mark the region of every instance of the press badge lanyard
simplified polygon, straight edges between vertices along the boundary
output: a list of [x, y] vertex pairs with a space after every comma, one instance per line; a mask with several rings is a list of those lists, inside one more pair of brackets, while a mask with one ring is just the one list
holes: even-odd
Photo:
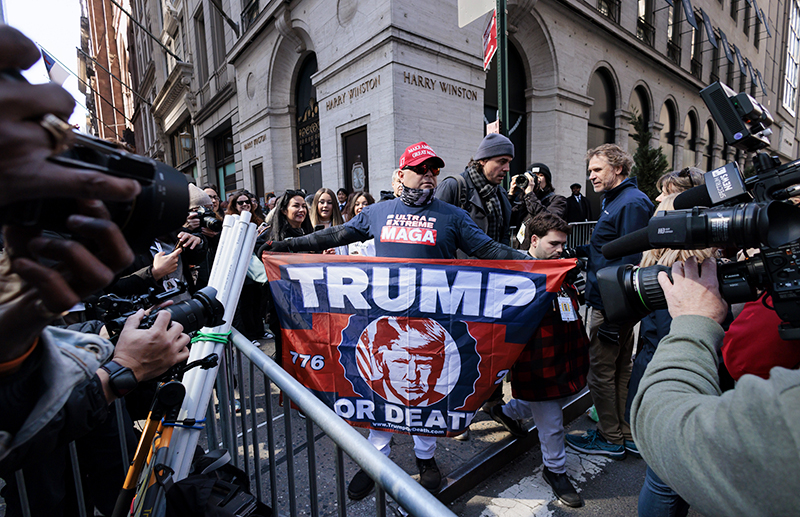
[[577, 313], [574, 307], [572, 300], [563, 287], [562, 287], [558, 294], [555, 303], [557, 304], [560, 314], [562, 322], [570, 322], [577, 321], [578, 319]]

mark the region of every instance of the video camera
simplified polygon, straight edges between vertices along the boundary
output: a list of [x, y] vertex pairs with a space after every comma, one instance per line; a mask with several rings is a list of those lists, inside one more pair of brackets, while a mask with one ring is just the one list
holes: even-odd
[[[800, 183], [800, 160], [782, 166], [777, 157], [758, 152], [753, 159], [756, 175], [744, 180], [736, 164], [732, 163], [706, 173], [706, 184], [691, 189], [677, 196], [674, 205], [679, 210], [660, 212], [651, 219], [647, 227], [608, 243], [601, 250], [606, 258], [613, 259], [655, 248], [698, 249], [716, 247], [761, 248], [761, 253], [742, 262], [730, 263], [718, 262], [718, 280], [723, 298], [731, 304], [758, 299], [757, 289], [763, 289], [771, 294], [776, 312], [783, 322], [779, 330], [782, 339], [800, 339], [800, 208], [781, 201], [792, 195], [794, 185]], [[597, 278], [608, 321], [618, 323], [639, 319], [654, 310], [667, 308], [663, 292], [657, 280], [658, 272], [670, 270], [663, 266], [639, 267], [627, 265], [604, 268], [598, 272]], [[728, 144], [746, 152], [755, 152], [768, 146], [773, 119], [767, 110], [747, 94], [737, 94], [718, 81], [699, 92]]]
[[[181, 227], [185, 221], [189, 206], [188, 182], [182, 173], [167, 165], [147, 157], [132, 154], [117, 148], [114, 144], [86, 134], [74, 131], [69, 135], [73, 145], [62, 153], [47, 158], [52, 162], [65, 167], [96, 171], [117, 177], [137, 180], [142, 186], [141, 193], [131, 202], [104, 202], [111, 215], [111, 220], [119, 226], [129, 245], [135, 250], [145, 250], [155, 238]], [[36, 226], [62, 233], [67, 233], [65, 223], [69, 215], [77, 213], [75, 199], [52, 199], [13, 203], [0, 212], [0, 219], [3, 223], [25, 226]]]

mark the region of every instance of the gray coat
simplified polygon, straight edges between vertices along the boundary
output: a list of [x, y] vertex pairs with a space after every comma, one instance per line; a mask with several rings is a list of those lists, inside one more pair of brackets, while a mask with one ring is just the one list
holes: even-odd
[[[488, 227], [487, 212], [474, 184], [466, 170], [459, 175], [465, 180], [466, 192], [464, 206], [461, 206], [461, 194], [459, 190], [459, 181], [454, 177], [444, 178], [435, 191], [436, 198], [463, 209], [468, 212], [471, 218], [482, 231], [486, 232]], [[499, 199], [503, 220], [500, 244], [510, 245], [510, 229], [511, 207], [506, 190], [502, 186], [498, 186], [497, 195]]]

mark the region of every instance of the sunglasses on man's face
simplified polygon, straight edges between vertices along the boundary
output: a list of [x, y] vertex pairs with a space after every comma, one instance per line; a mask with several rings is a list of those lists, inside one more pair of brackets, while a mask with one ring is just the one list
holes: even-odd
[[426, 163], [421, 163], [423, 164], [412, 166], [408, 166], [403, 169], [410, 170], [420, 175], [424, 175], [430, 172], [434, 177], [438, 176], [440, 172], [440, 168], [431, 165]]

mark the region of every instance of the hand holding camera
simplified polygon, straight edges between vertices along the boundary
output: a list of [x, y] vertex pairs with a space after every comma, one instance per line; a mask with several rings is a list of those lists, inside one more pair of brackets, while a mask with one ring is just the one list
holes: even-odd
[[530, 172], [525, 172], [525, 173], [517, 175], [512, 178], [512, 182], [510, 186], [509, 194], [513, 196], [517, 195], [521, 193], [527, 194], [538, 189], [538, 180], [537, 176], [529, 173]]
[[66, 226], [86, 244], [42, 235], [39, 229], [10, 226], [5, 227], [6, 249], [0, 269], [0, 329], [7, 345], [0, 351], [0, 358], [13, 358], [20, 348], [26, 348], [52, 320], [87, 296], [107, 285], [117, 273], [132, 262], [133, 255], [118, 227], [109, 219], [102, 202], [87, 200], [79, 203], [82, 214], [69, 216]]
[[691, 257], [684, 262], [675, 262], [672, 267], [672, 279], [663, 271], [658, 273], [658, 281], [663, 291], [667, 302], [670, 315], [673, 319], [683, 315], [697, 315], [709, 317], [719, 323], [723, 322], [727, 315], [727, 304], [722, 298], [719, 291], [716, 260], [708, 258], [699, 266], [696, 257]]
[[69, 136], [62, 128], [68, 125], [63, 122], [58, 129], [52, 124], [38, 123], [47, 115], [53, 115], [62, 121], [69, 119], [74, 107], [74, 100], [64, 89], [53, 83], [35, 85], [27, 84], [20, 74], [12, 71], [30, 68], [41, 56], [38, 48], [20, 32], [4, 24], [0, 29], [0, 63], [2, 91], [0, 100], [0, 205], [34, 199], [64, 197], [128, 202], [132, 200], [141, 192], [141, 186], [134, 180], [110, 176], [89, 168], [70, 168], [48, 161], [55, 148], [64, 144], [56, 134], [60, 132], [62, 137]]

